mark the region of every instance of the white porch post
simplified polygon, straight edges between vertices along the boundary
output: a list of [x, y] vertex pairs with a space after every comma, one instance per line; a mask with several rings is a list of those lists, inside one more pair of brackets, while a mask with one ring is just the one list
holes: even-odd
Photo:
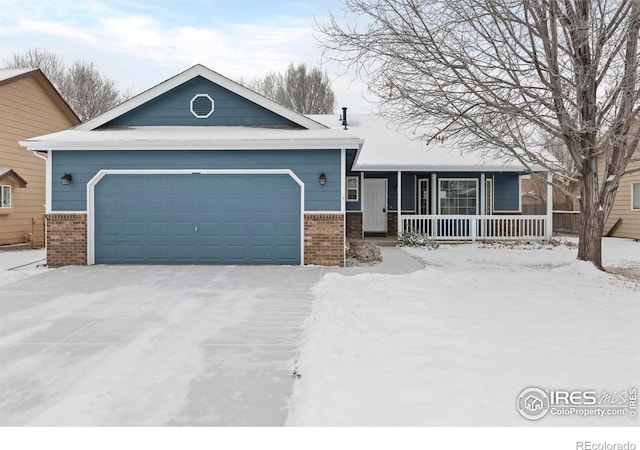
[[433, 215], [437, 215], [438, 213], [438, 207], [437, 203], [438, 203], [437, 180], [437, 175], [433, 172], [431, 175], [431, 214]]
[[[480, 215], [484, 217], [487, 213], [486, 208], [486, 200], [487, 196], [486, 187], [486, 176], [484, 172], [480, 176]], [[480, 220], [480, 231], [479, 229], [480, 236], [485, 236], [484, 229], [484, 222], [485, 222], [484, 218]]]
[[545, 235], [546, 239], [551, 239], [553, 234], [553, 187], [551, 183], [553, 182], [553, 175], [551, 171], [547, 171], [547, 205], [546, 211], [547, 215]]
[[402, 228], [401, 207], [401, 196], [402, 186], [401, 188], [402, 182], [401, 171], [398, 171], [397, 174], [397, 235], [400, 236], [403, 232]]

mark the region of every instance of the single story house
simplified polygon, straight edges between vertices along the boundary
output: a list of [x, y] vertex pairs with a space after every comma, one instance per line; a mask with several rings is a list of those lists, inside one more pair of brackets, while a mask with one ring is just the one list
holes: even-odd
[[[72, 264], [292, 264], [344, 265], [346, 236], [368, 232], [391, 233], [398, 229], [429, 232], [428, 227], [462, 238], [477, 236], [475, 215], [518, 211], [519, 193], [518, 176], [524, 169], [513, 166], [462, 166], [457, 155], [451, 155], [437, 166], [414, 161], [394, 144], [384, 150], [385, 162], [377, 159], [383, 142], [368, 141], [364, 119], [347, 119], [347, 128], [334, 116], [307, 117], [287, 109], [199, 64], [71, 130], [28, 139], [21, 143], [31, 151], [47, 153], [47, 207], [48, 263], [52, 266]], [[458, 223], [432, 222], [432, 214], [466, 218]], [[523, 223], [512, 219], [510, 235], [526, 232]], [[484, 222], [479, 225], [485, 233], [500, 226]], [[371, 144], [371, 154], [362, 152]], [[388, 165], [390, 151], [395, 156]]]
[[0, 245], [27, 244], [32, 247], [43, 247], [45, 243], [45, 161], [36, 153], [26, 151], [17, 142], [37, 134], [49, 133], [66, 129], [79, 123], [79, 119], [54, 87], [39, 69], [0, 69]]

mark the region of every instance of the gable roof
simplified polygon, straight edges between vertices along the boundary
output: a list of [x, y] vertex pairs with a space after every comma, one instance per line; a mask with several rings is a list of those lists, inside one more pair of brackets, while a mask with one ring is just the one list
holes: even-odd
[[[433, 141], [427, 145], [420, 135], [410, 135], [407, 131], [399, 130], [390, 122], [380, 116], [371, 114], [349, 114], [347, 132], [364, 140], [364, 145], [358, 153], [353, 165], [353, 170], [362, 171], [441, 171], [462, 172], [481, 171], [504, 172], [525, 172], [526, 168], [518, 161], [506, 158], [495, 159], [480, 152], [462, 151], [455, 141]], [[311, 118], [335, 129], [343, 129], [342, 121], [335, 115], [312, 115]]]
[[173, 89], [198, 76], [202, 77], [277, 114], [306, 129], [318, 129], [325, 128], [325, 126], [303, 115], [284, 107], [273, 101], [240, 84], [225, 77], [201, 64], [197, 64], [177, 75], [135, 96], [112, 109], [75, 127], [79, 130], [93, 130]]
[[80, 121], [77, 115], [61, 95], [55, 87], [40, 69], [0, 69], [0, 87], [4, 86], [22, 79], [33, 77], [45, 90], [60, 109], [62, 113], [68, 117], [73, 123], [79, 123]]
[[6, 178], [11, 177], [16, 181], [21, 188], [23, 188], [27, 186], [27, 182], [21, 176], [17, 174], [14, 170], [6, 168], [0, 168], [0, 181], [1, 181]]

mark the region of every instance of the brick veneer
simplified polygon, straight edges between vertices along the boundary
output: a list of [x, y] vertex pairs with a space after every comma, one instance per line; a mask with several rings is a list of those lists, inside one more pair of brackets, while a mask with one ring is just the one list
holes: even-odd
[[387, 215], [387, 235], [390, 236], [396, 236], [398, 231], [397, 214], [396, 212], [388, 212]]
[[362, 212], [346, 212], [346, 237], [358, 239], [362, 238], [362, 225], [363, 221]]
[[68, 265], [86, 265], [87, 261], [87, 218], [86, 214], [71, 213], [69, 214], [48, 214], [46, 217], [47, 221], [46, 225], [47, 229], [47, 262], [50, 267], [58, 267]]
[[344, 266], [344, 227], [345, 219], [343, 214], [337, 213], [312, 213], [304, 215], [304, 250], [305, 264]]

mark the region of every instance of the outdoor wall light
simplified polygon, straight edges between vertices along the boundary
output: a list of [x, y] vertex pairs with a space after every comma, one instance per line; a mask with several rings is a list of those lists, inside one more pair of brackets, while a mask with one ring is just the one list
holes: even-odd
[[325, 185], [326, 181], [326, 176], [324, 172], [322, 172], [319, 176], [319, 181], [320, 185]]
[[64, 185], [68, 185], [71, 183], [72, 179], [72, 175], [65, 172], [63, 176], [61, 178], [63, 186]]

